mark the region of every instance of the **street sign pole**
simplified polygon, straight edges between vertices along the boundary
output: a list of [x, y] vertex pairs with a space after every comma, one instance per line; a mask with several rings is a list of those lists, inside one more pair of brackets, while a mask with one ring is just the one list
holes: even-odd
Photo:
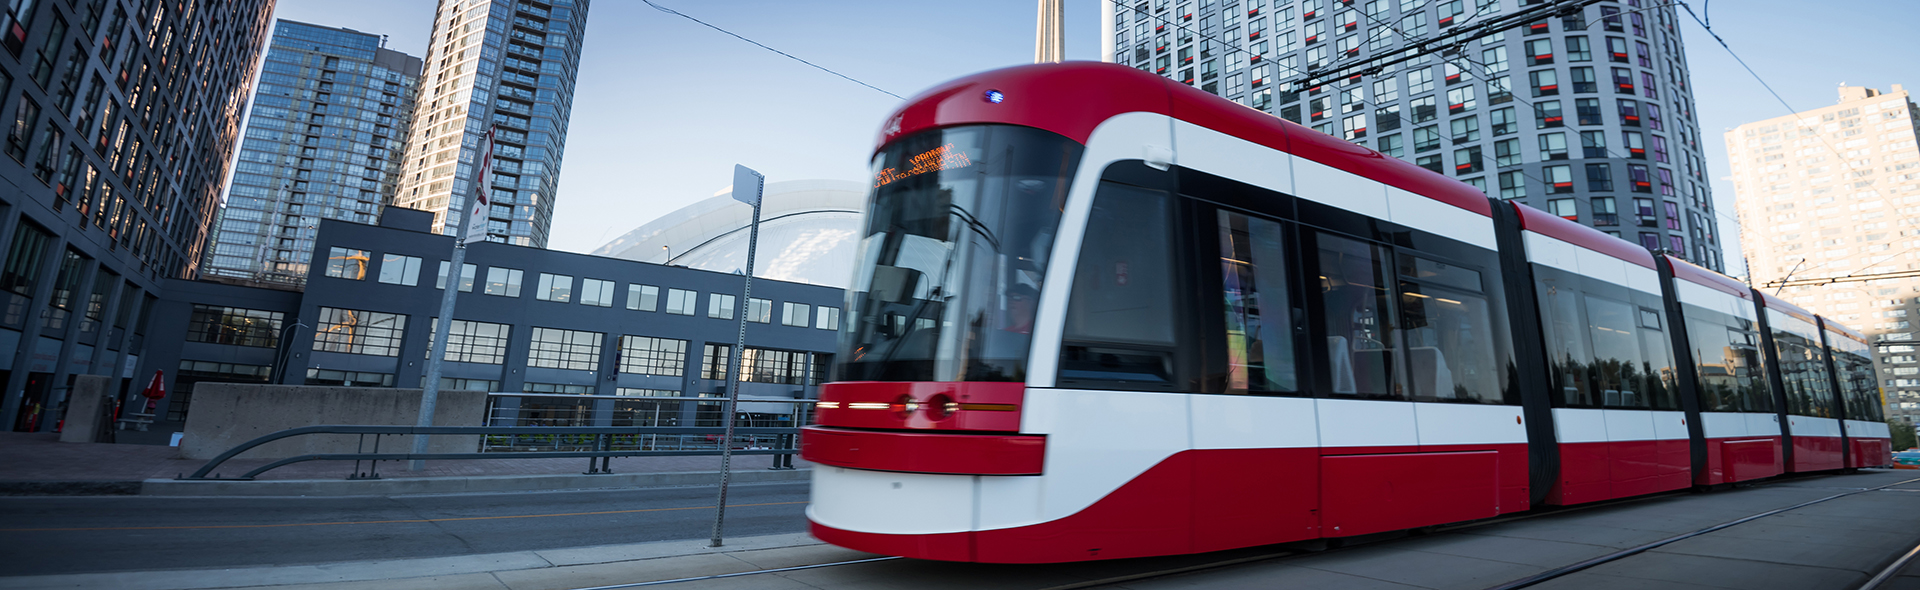
[[[480, 160], [473, 179], [474, 186], [467, 202], [471, 204], [460, 221], [445, 281], [442, 299], [429, 356], [426, 366], [417, 427], [432, 427], [451, 325], [463, 272], [468, 242], [486, 240], [485, 225], [489, 210], [488, 195], [494, 129], [490, 127], [481, 144]], [[428, 452], [429, 436], [424, 434], [415, 434], [411, 454], [420, 455]], [[424, 460], [414, 459], [409, 462], [409, 471], [424, 470]], [[472, 233], [477, 220], [482, 229], [477, 236]]]
[[764, 175], [741, 165], [736, 165], [732, 193], [733, 198], [753, 206], [743, 289], [738, 308], [738, 333], [736, 344], [731, 351], [727, 377], [728, 399], [723, 405], [724, 435], [720, 443], [722, 462], [716, 514], [710, 547], [722, 547], [722, 529], [730, 479], [731, 444], [733, 439], [747, 326], [747, 312], [750, 304], [758, 226], [760, 222], [762, 192], [764, 187]]

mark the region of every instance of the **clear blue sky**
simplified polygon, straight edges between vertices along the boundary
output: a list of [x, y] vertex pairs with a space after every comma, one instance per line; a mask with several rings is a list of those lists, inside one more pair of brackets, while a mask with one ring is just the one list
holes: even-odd
[[[733, 164], [744, 164], [766, 173], [771, 181], [820, 178], [862, 180], [875, 129], [897, 100], [631, 0], [602, 0], [592, 5], [550, 245], [557, 250], [586, 251], [660, 215], [711, 195], [729, 183]], [[1035, 0], [982, 0], [970, 2], [915, 2], [895, 0], [655, 0], [656, 2], [903, 96], [966, 73], [1032, 61]], [[1791, 106], [1802, 111], [1833, 103], [1839, 83], [1887, 89], [1896, 82], [1920, 91], [1920, 64], [1913, 59], [1912, 26], [1920, 21], [1920, 1], [1860, 0], [1815, 8], [1803, 1], [1745, 0], [1707, 4], [1713, 27]], [[1730, 127], [1788, 113], [1700, 28], [1682, 16], [1703, 142], [1724, 235], [1734, 235], [1733, 195], [1721, 132]], [[390, 48], [423, 57], [435, 3], [429, 0], [279, 0], [278, 17], [390, 35]], [[1066, 0], [1069, 59], [1097, 59], [1100, 0]], [[1729, 271], [1738, 271], [1739, 247], [1728, 243]]]

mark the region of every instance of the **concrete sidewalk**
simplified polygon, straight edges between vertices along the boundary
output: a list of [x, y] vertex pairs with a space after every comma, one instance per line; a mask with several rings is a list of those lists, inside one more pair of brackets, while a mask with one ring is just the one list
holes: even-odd
[[[505, 459], [429, 461], [422, 472], [407, 471], [404, 462], [381, 462], [378, 480], [347, 480], [354, 471], [352, 462], [317, 461], [288, 465], [262, 474], [256, 482], [182, 482], [173, 478], [199, 470], [205, 461], [181, 459], [177, 448], [151, 445], [99, 443], [60, 443], [54, 433], [0, 433], [0, 495], [87, 495], [110, 494], [215, 495], [317, 495], [437, 493], [704, 484], [713, 483], [720, 466], [720, 456], [613, 458], [610, 475], [583, 475], [588, 466], [587, 459]], [[811, 465], [795, 457], [796, 471], [771, 471], [773, 456], [745, 455], [733, 457], [732, 468], [738, 481], [789, 481], [809, 478]], [[234, 459], [219, 466], [219, 473], [235, 477], [270, 461], [262, 459]], [[360, 472], [368, 471], [368, 463], [361, 463]]]

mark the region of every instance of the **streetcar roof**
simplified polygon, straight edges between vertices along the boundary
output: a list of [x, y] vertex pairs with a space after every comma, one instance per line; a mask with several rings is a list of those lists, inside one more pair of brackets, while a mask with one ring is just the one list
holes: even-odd
[[1735, 279], [1696, 265], [1672, 255], [1663, 255], [1671, 264], [1675, 278], [1723, 292], [1747, 300], [1752, 300], [1752, 292], [1749, 286]]
[[[1485, 216], [1491, 216], [1491, 206], [1482, 191], [1438, 173], [1313, 130], [1180, 83], [1125, 66], [1096, 62], [1068, 62], [1053, 64], [1024, 65], [978, 73], [938, 85], [911, 98], [885, 120], [876, 140], [876, 150], [895, 138], [933, 129], [964, 124], [1002, 123], [1039, 128], [1085, 143], [1099, 124], [1123, 113], [1140, 112], [1161, 114], [1430, 198]], [[989, 91], [997, 91], [998, 103], [987, 100]]]

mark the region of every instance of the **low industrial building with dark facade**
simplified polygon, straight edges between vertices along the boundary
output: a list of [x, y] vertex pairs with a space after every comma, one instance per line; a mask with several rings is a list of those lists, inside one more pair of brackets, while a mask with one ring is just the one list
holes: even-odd
[[[203, 281], [168, 280], [153, 311], [146, 341], [181, 344], [153, 348], [140, 358], [140, 376], [163, 369], [169, 388], [155, 430], [176, 432], [192, 409], [192, 391], [198, 382], [238, 382], [415, 388], [422, 385], [428, 351], [448, 273], [459, 290], [442, 388], [528, 394], [495, 397], [491, 423], [507, 425], [718, 425], [718, 402], [683, 403], [659, 398], [724, 397], [726, 370], [738, 334], [737, 303], [743, 276], [495, 243], [473, 243], [461, 273], [446, 272], [454, 238], [429, 233], [430, 213], [389, 207], [378, 225], [322, 220], [303, 292]], [[748, 345], [742, 361], [742, 398], [806, 399], [825, 376], [841, 321], [841, 289], [760, 279], [746, 308]], [[740, 412], [776, 419], [793, 411], [792, 403], [743, 403]]]

